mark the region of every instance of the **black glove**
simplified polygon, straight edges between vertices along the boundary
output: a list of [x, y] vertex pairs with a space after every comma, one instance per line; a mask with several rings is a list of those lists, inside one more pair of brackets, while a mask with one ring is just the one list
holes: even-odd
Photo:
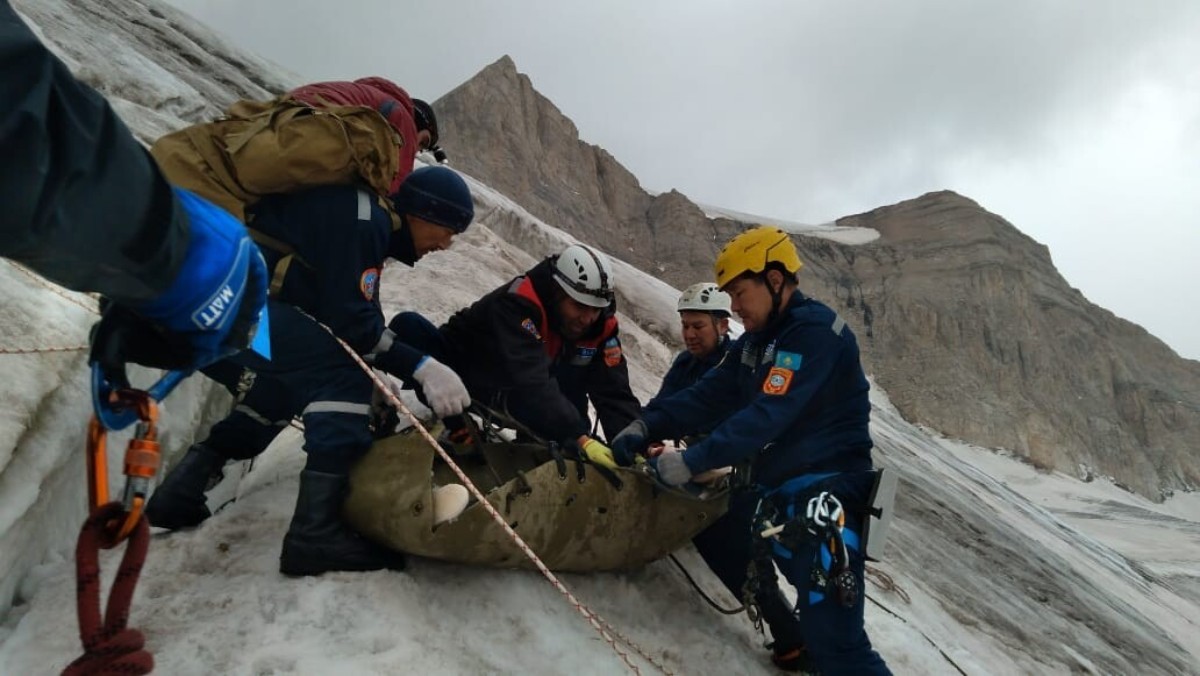
[[129, 363], [138, 363], [149, 367], [170, 370], [186, 370], [194, 365], [193, 346], [186, 336], [167, 330], [160, 325], [143, 317], [127, 307], [101, 299], [102, 318], [91, 328], [89, 363], [98, 363], [107, 381], [118, 389], [129, 387], [124, 368]]
[[638, 419], [629, 424], [610, 441], [609, 446], [617, 463], [624, 466], [629, 466], [633, 464], [636, 456], [640, 454], [644, 454], [648, 446], [648, 439], [649, 433], [644, 420]]

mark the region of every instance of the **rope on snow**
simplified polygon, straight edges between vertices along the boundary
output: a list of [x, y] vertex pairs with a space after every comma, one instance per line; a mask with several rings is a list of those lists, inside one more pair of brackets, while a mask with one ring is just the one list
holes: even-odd
[[618, 639], [634, 650], [646, 661], [667, 676], [672, 676], [672, 672], [626, 637], [616, 630], [606, 621], [579, 601], [575, 596], [541, 560], [515, 531], [442, 447], [416, 416], [379, 378], [355, 351], [323, 324], [317, 322], [337, 341], [395, 407], [407, 417], [415, 428], [454, 472], [475, 498], [542, 574], [592, 626], [617, 654], [632, 672], [641, 675], [641, 670], [633, 662], [628, 654], [617, 645]]

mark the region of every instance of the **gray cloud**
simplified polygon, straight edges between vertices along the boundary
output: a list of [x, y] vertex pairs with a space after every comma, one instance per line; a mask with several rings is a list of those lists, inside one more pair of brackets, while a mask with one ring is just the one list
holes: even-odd
[[715, 1], [568, 3], [547, 0], [511, 3], [475, 1], [408, 4], [377, 0], [338, 3], [310, 0], [173, 0], [176, 4], [240, 44], [310, 79], [342, 78], [374, 73], [397, 79], [417, 96], [434, 99], [506, 53], [539, 89], [576, 122], [584, 138], [609, 150], [652, 190], [679, 189], [700, 201], [792, 220], [823, 222], [946, 187], [966, 194], [1049, 246], [1065, 276], [1094, 301], [1149, 328], [1186, 356], [1200, 359], [1200, 321], [1178, 310], [1181, 296], [1195, 308], [1200, 272], [1181, 252], [1200, 252], [1199, 194], [1200, 120], [1200, 3], [1184, 0], [1132, 3], [1113, 0], [1010, 0], [992, 3], [933, 0], [864, 3], [772, 1], [737, 3]]

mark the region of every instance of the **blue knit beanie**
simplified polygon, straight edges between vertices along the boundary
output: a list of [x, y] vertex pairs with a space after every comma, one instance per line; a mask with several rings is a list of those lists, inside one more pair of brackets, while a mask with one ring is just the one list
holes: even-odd
[[473, 203], [469, 188], [463, 178], [451, 169], [440, 166], [418, 168], [407, 177], [393, 198], [396, 208], [400, 213], [416, 217], [461, 233], [467, 229], [474, 216]]

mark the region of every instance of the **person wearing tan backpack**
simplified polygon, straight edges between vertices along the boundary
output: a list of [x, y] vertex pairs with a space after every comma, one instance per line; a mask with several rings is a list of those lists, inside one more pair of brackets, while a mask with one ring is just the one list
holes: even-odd
[[164, 174], [174, 183], [210, 200], [246, 222], [247, 209], [265, 196], [291, 193], [319, 186], [357, 184], [380, 198], [394, 194], [412, 170], [418, 150], [433, 147], [438, 141], [437, 121], [429, 104], [410, 99], [403, 89], [377, 76], [352, 82], [314, 83], [267, 101], [245, 100], [232, 104], [219, 119], [188, 126], [157, 139], [150, 150]]
[[151, 497], [145, 512], [152, 526], [174, 529], [196, 526], [211, 515], [204, 496], [228, 461], [255, 457], [298, 415], [304, 420], [306, 461], [294, 515], [284, 540], [279, 569], [286, 575], [316, 575], [324, 572], [404, 568], [405, 556], [364, 539], [343, 522], [339, 513], [348, 488], [348, 469], [373, 443], [370, 421], [373, 382], [335, 340], [335, 335], [379, 369], [418, 385], [434, 412], [442, 417], [460, 414], [471, 401], [461, 379], [447, 366], [405, 343], [385, 327], [379, 296], [382, 267], [388, 257], [411, 266], [428, 253], [444, 249], [469, 226], [475, 213], [469, 188], [461, 176], [446, 167], [425, 167], [410, 174], [396, 194], [381, 200], [361, 186], [335, 185], [264, 197], [246, 212], [273, 273], [269, 318], [273, 340], [270, 361], [247, 351], [203, 369], [205, 374], [223, 384], [237, 399], [233, 412], [214, 426], [206, 439], [192, 446]]

